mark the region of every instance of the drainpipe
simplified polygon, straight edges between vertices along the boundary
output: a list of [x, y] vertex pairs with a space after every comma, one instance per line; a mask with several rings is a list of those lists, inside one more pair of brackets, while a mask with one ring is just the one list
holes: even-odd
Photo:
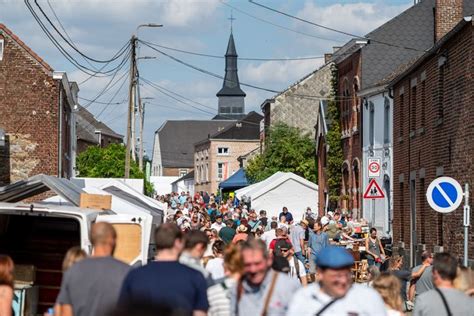
[[58, 81], [59, 97], [59, 113], [58, 117], [59, 121], [58, 142], [58, 178], [62, 178], [62, 157], [63, 153], [62, 151], [63, 121], [62, 123], [63, 115], [63, 92], [62, 88], [61, 81]]

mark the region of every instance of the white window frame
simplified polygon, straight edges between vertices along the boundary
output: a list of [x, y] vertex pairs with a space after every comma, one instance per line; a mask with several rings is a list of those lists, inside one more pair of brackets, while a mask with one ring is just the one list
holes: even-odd
[[3, 59], [4, 51], [4, 39], [0, 39], [0, 61], [4, 60]]
[[223, 179], [223, 175], [224, 169], [225, 164], [222, 162], [218, 162], [217, 165], [217, 180], [220, 181]]
[[[227, 156], [230, 154], [230, 150], [229, 147], [217, 147], [217, 155], [220, 156]], [[222, 149], [222, 152], [219, 151]]]

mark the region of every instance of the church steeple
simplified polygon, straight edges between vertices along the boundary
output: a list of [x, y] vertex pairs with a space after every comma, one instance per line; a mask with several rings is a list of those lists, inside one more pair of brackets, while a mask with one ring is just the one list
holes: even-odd
[[220, 91], [215, 95], [219, 98], [218, 115], [241, 115], [245, 114], [245, 104], [244, 99], [246, 95], [244, 91], [240, 87], [238, 75], [237, 61], [238, 57], [236, 50], [233, 34], [231, 31], [225, 56], [225, 61], [226, 65], [225, 70], [225, 75], [223, 85]]
[[225, 56], [226, 65], [225, 72], [225, 77], [222, 88], [217, 94], [218, 97], [223, 96], [246, 96], [246, 94], [241, 90], [238, 76], [237, 61], [238, 57], [235, 46], [234, 38], [231, 32], [229, 39], [227, 49]]

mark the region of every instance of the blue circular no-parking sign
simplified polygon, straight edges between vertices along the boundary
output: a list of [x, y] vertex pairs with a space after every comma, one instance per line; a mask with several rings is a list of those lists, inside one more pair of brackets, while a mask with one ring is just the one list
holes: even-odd
[[461, 185], [457, 181], [452, 178], [448, 177], [440, 177], [431, 182], [427, 190], [426, 194], [427, 200], [429, 204], [435, 211], [443, 213], [448, 213], [453, 211], [458, 208], [462, 201], [463, 197], [463, 193]]

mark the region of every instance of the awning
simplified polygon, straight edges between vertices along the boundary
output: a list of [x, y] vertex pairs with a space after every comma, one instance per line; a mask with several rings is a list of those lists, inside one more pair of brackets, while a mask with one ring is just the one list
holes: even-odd
[[246, 177], [245, 170], [241, 168], [226, 180], [222, 182], [219, 184], [219, 188], [228, 190], [231, 189], [237, 189], [242, 188], [249, 185], [248, 181]]
[[73, 184], [70, 180], [41, 174], [22, 180], [21, 180], [3, 187], [0, 187], [0, 202], [18, 202], [42, 193], [51, 190], [74, 205], [79, 207], [80, 200], [81, 188]]

